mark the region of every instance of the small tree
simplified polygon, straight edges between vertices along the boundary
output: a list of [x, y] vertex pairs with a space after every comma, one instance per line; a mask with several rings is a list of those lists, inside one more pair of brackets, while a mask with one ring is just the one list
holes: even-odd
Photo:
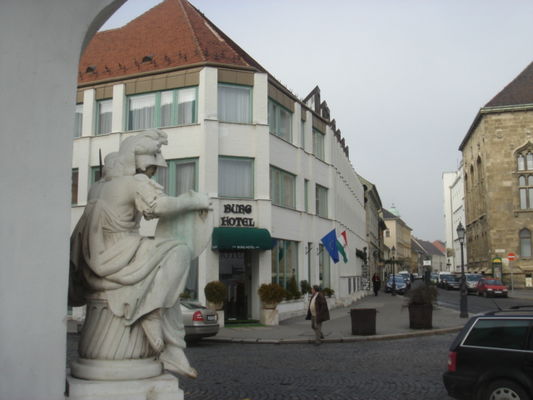
[[272, 283], [266, 284], [266, 283], [261, 285], [258, 291], [259, 296], [264, 305], [274, 306], [281, 302], [286, 296], [286, 290], [277, 283]]
[[219, 281], [211, 281], [205, 286], [204, 291], [207, 301], [215, 304], [219, 304], [223, 303], [226, 299], [227, 294], [227, 290], [226, 286], [223, 282]]
[[301, 296], [301, 292], [299, 291], [297, 283], [294, 275], [290, 278], [287, 290], [287, 298], [288, 300], [293, 299], [299, 299]]
[[307, 280], [303, 280], [301, 281], [300, 282], [300, 289], [303, 295], [304, 294], [310, 294], [311, 292], [311, 286]]

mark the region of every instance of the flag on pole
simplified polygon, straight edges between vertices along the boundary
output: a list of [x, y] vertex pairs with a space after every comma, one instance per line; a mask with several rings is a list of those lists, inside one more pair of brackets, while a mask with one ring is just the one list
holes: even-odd
[[343, 231], [336, 239], [336, 243], [338, 252], [342, 255], [344, 263], [348, 263], [348, 259], [345, 250], [346, 245], [347, 247], [347, 236], [346, 231]]
[[335, 264], [339, 261], [339, 253], [337, 243], [337, 241], [336, 232], [334, 228], [333, 230], [326, 234], [321, 240], [321, 241], [325, 248], [328, 252]]

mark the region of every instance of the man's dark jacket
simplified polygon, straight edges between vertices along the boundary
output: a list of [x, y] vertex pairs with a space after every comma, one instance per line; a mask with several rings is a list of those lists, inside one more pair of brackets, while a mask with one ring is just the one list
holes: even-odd
[[[316, 312], [316, 322], [319, 323], [326, 321], [330, 319], [329, 311], [326, 300], [324, 296], [321, 292], [318, 292], [315, 302]], [[311, 316], [312, 317], [310, 308], [311, 300], [309, 303], [308, 310], [306, 318], [307, 320], [311, 320]]]

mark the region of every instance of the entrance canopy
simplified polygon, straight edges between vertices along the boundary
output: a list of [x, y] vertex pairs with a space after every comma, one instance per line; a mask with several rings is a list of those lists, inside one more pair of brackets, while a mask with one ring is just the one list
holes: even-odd
[[213, 229], [212, 238], [212, 250], [240, 250], [253, 249], [268, 250], [272, 249], [274, 243], [268, 230], [260, 228], [225, 227], [217, 227]]

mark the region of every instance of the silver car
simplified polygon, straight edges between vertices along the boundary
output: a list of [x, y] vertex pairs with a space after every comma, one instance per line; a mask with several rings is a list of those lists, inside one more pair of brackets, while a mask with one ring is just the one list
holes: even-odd
[[219, 332], [218, 316], [216, 312], [194, 301], [186, 300], [181, 300], [181, 308], [185, 330], [185, 341], [197, 341], [204, 337], [214, 336]]
[[467, 273], [469, 274], [465, 274], [467, 288], [469, 293], [474, 293], [477, 291], [477, 287], [478, 281], [482, 278], [482, 274], [475, 274]]

